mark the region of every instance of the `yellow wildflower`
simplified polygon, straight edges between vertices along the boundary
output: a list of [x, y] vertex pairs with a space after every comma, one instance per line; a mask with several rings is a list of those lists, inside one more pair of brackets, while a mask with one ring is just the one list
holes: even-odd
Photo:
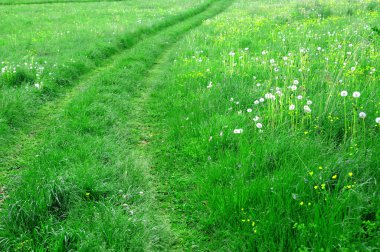
[[336, 174], [332, 176], [332, 179], [337, 179], [337, 175]]
[[352, 174], [354, 173], [350, 172], [347, 174], [351, 177], [354, 175]]

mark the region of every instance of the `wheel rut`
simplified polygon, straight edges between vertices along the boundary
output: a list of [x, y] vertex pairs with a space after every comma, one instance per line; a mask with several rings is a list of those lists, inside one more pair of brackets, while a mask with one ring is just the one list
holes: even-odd
[[[170, 249], [177, 236], [171, 231], [169, 218], [156, 200], [156, 185], [160, 183], [151, 172], [153, 156], [148, 148], [152, 122], [145, 114], [150, 95], [154, 90], [157, 76], [162, 75], [172, 47], [190, 30], [202, 24], [203, 20], [213, 17], [229, 6], [230, 1], [215, 1], [207, 9], [144, 40], [110, 60], [110, 64], [98, 69], [58, 101], [47, 104], [43, 109], [32, 130], [20, 137], [22, 143], [6, 162], [8, 168], [11, 166], [21, 168], [12, 174], [12, 188], [9, 192], [10, 198], [5, 201], [5, 208], [1, 210], [4, 221], [0, 236], [0, 247], [13, 248], [13, 241], [17, 241], [20, 230], [25, 231], [23, 235], [37, 243], [42, 239], [47, 240], [62, 239], [75, 234], [65, 234], [55, 238], [53, 230], [70, 230], [70, 225], [78, 219], [87, 220], [95, 230], [98, 224], [104, 228], [105, 222], [99, 223], [88, 215], [97, 216], [101, 213], [110, 211], [116, 220], [112, 225], [123, 226], [125, 221], [135, 217], [125, 217], [124, 210], [138, 218], [134, 235], [143, 238], [144, 243], [137, 245], [145, 251]], [[86, 241], [86, 237], [82, 237], [85, 228], [73, 244], [63, 243], [64, 249], [80, 249], [79, 244]], [[80, 180], [81, 176], [94, 180], [93, 184]], [[80, 209], [91, 204], [92, 208], [86, 212]], [[134, 244], [126, 244], [132, 251]], [[142, 196], [140, 200], [128, 200], [134, 198]], [[54, 215], [50, 207], [44, 207], [54, 205]], [[119, 200], [119, 194], [123, 194], [123, 198]]]

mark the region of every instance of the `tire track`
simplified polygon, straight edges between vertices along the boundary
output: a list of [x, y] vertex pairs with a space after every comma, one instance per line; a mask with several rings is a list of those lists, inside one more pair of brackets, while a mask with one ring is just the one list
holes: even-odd
[[119, 50], [114, 53], [109, 55], [102, 63], [101, 65], [93, 69], [89, 72], [83, 74], [72, 80], [74, 82], [78, 83], [72, 87], [69, 87], [55, 99], [47, 103], [41, 108], [39, 113], [23, 128], [17, 130], [12, 142], [8, 143], [3, 143], [3, 145], [0, 149], [0, 184], [4, 178], [4, 170], [11, 170], [23, 167], [15, 161], [19, 155], [20, 151], [23, 147], [23, 143], [31, 136], [35, 135], [37, 131], [42, 131], [43, 128], [46, 128], [46, 118], [48, 118], [58, 110], [63, 107], [72, 96], [78, 92], [88, 83], [99, 77], [104, 70], [110, 68], [120, 57], [126, 51], [132, 49], [142, 41], [150, 38], [169, 28], [201, 13], [207, 10], [213, 2], [212, 0], [193, 9], [172, 17], [151, 27], [144, 28], [131, 34], [125, 36], [125, 40], [121, 41]]
[[[52, 103], [46, 106], [37, 124], [34, 125], [34, 134], [24, 135], [24, 145], [16, 155], [16, 159], [31, 166], [20, 175], [20, 179], [11, 193], [12, 197], [7, 202], [9, 207], [4, 210], [3, 216], [5, 221], [3, 227], [0, 231], [0, 246], [7, 246], [5, 250], [11, 248], [19, 233], [13, 233], [14, 237], [9, 237], [13, 230], [25, 230], [26, 234], [37, 240], [50, 238], [28, 231], [38, 229], [35, 225], [45, 225], [51, 218], [51, 214], [41, 207], [41, 200], [33, 197], [35, 189], [43, 190], [36, 195], [50, 195], [52, 189], [48, 185], [45, 189], [44, 184], [49, 185], [49, 181], [54, 182], [56, 178], [72, 173], [67, 168], [80, 166], [88, 160], [94, 161], [95, 156], [83, 156], [79, 163], [74, 163], [62, 170], [57, 170], [49, 177], [53, 164], [43, 164], [44, 157], [40, 157], [42, 161], [34, 161], [40, 149], [46, 150], [45, 155], [54, 154], [56, 150], [72, 152], [72, 146], [60, 146], [56, 141], [63, 137], [69, 139], [74, 136], [79, 143], [77, 147], [81, 147], [81, 137], [85, 141], [89, 133], [84, 135], [78, 134], [77, 130], [66, 126], [79, 119], [87, 120], [88, 114], [71, 112], [82, 98], [96, 95], [102, 105], [106, 106], [120, 116], [107, 130], [95, 136], [108, 139], [113, 145], [116, 156], [110, 158], [120, 162], [120, 157], [128, 157], [123, 161], [132, 163], [131, 169], [140, 174], [139, 179], [142, 188], [146, 189], [146, 199], [142, 202], [136, 203], [145, 220], [142, 237], [147, 241], [143, 249], [147, 251], [161, 249], [174, 242], [169, 219], [161, 210], [156, 200], [155, 180], [150, 173], [151, 156], [144, 146], [141, 141], [149, 130], [149, 123], [144, 114], [144, 109], [155, 86], [155, 78], [163, 72], [162, 65], [166, 63], [168, 54], [175, 43], [190, 30], [202, 24], [203, 20], [213, 17], [229, 6], [230, 1], [216, 1], [206, 10], [153, 36], [143, 40], [131, 49], [127, 50], [121, 55], [112, 59], [109, 65], [97, 70], [97, 74], [85, 80], [74, 88], [58, 103]], [[56, 222], [52, 228], [64, 229], [69, 221], [64, 220]], [[20, 209], [33, 209], [20, 218]], [[67, 211], [74, 212], [78, 211], [74, 205], [69, 207]], [[113, 211], [117, 211], [118, 205], [112, 205]], [[57, 160], [57, 167], [62, 166], [61, 161]], [[126, 112], [122, 106], [123, 104], [129, 108]], [[121, 82], [114, 82], [116, 75]], [[36, 224], [32, 220], [36, 219], [41, 220]], [[104, 204], [110, 203], [106, 197]], [[35, 179], [29, 179], [32, 173]], [[8, 237], [2, 235], [4, 230]], [[48, 230], [48, 234], [55, 233]], [[49, 199], [44, 203], [49, 204]], [[126, 163], [122, 166], [128, 167]]]

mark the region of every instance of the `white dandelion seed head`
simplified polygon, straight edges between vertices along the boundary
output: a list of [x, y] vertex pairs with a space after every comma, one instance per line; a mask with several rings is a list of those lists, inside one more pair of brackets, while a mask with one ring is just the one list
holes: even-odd
[[304, 106], [304, 111], [307, 113], [311, 113], [311, 110], [309, 106], [307, 105]]
[[290, 104], [292, 105], [289, 105], [289, 110], [294, 110], [295, 109], [295, 105], [294, 104]]
[[234, 57], [235, 56], [235, 52], [231, 51], [229, 54], [229, 56]]
[[346, 97], [348, 94], [348, 92], [344, 90], [343, 91], [342, 90], [340, 94], [342, 97]]
[[290, 87], [292, 91], [296, 91], [297, 90], [297, 86], [295, 85], [293, 85]]
[[241, 134], [243, 131], [243, 129], [234, 129], [233, 132], [235, 134]]
[[380, 117], [378, 117], [375, 119], [376, 123], [380, 124]]
[[367, 116], [365, 112], [360, 112], [359, 115], [360, 118], [365, 119], [366, 117]]
[[251, 113], [252, 111], [251, 107], [250, 109], [249, 107], [247, 110], [248, 113]]
[[312, 103], [312, 101], [311, 100], [307, 100], [307, 105], [311, 105]]
[[293, 82], [294, 85], [298, 85], [299, 83], [299, 81], [295, 79]]
[[259, 130], [260, 129], [264, 126], [260, 123], [257, 123], [256, 126]]
[[251, 120], [256, 121], [257, 121], [261, 118], [257, 116], [256, 116]]
[[299, 100], [303, 99], [303, 96], [302, 95], [298, 95], [297, 98]]
[[255, 100], [254, 103], [256, 105], [258, 105], [260, 103], [259, 100]]
[[271, 93], [266, 93], [268, 94], [265, 94], [264, 98], [265, 96], [265, 99], [271, 99], [272, 95]]
[[351, 67], [351, 71], [355, 71], [356, 69], [356, 67]]
[[283, 59], [285, 61], [289, 60], [288, 59], [288, 57], [284, 56]]
[[356, 91], [354, 92], [353, 93], [353, 97], [355, 98], [359, 98], [361, 94], [359, 93], [361, 92]]
[[259, 101], [260, 102], [264, 102], [266, 100], [264, 98], [260, 98]]

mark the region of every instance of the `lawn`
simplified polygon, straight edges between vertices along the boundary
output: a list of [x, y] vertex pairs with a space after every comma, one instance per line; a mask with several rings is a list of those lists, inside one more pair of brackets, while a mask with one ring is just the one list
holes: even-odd
[[[0, 21], [0, 28], [8, 32], [0, 35], [0, 57], [8, 67], [20, 65], [14, 73], [7, 67], [0, 86], [0, 133], [4, 144], [0, 149], [2, 166], [0, 249], [8, 251], [378, 251], [380, 242], [379, 159], [380, 103], [380, 1], [366, 1], [236, 0], [195, 1], [163, 0], [154, 2], [140, 1], [41, 4], [0, 6], [6, 18]], [[29, 19], [30, 10], [42, 13]]]

